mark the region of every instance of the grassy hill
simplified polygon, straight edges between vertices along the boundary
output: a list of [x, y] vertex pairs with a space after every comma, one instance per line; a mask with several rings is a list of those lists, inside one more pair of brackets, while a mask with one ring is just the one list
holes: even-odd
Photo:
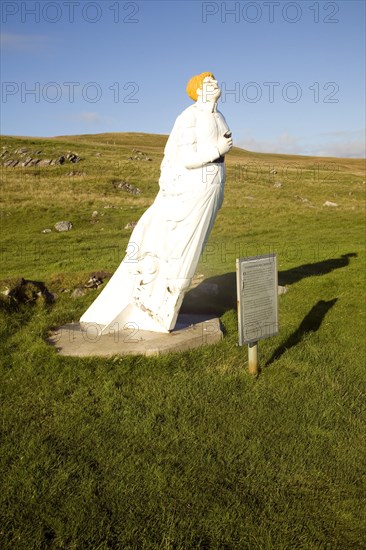
[[[2, 476], [0, 544], [2, 548], [103, 549], [112, 548], [213, 549], [364, 548], [366, 540], [362, 502], [364, 496], [365, 328], [365, 169], [364, 160], [261, 154], [234, 148], [227, 157], [226, 198], [198, 267], [197, 281], [217, 284], [216, 296], [187, 294], [185, 308], [204, 307], [218, 311], [225, 329], [225, 340], [214, 346], [161, 358], [127, 357], [77, 359], [60, 356], [44, 341], [51, 328], [79, 318], [98, 293], [94, 289], [77, 294], [95, 271], [113, 272], [122, 260], [131, 231], [127, 224], [138, 220], [158, 192], [159, 169], [167, 136], [129, 133], [33, 138], [3, 136], [1, 146], [1, 292], [0, 308], [1, 368], [1, 464]], [[259, 344], [262, 375], [255, 381], [246, 372], [247, 349], [238, 347], [235, 301], [235, 258], [275, 251], [278, 255], [280, 283], [288, 288], [279, 298], [280, 334]], [[11, 301], [8, 294], [21, 278], [42, 282], [55, 297], [53, 304], [34, 290]], [[73, 222], [72, 231], [58, 233], [53, 226], [61, 220]], [[127, 183], [141, 192], [133, 194], [118, 184]]]

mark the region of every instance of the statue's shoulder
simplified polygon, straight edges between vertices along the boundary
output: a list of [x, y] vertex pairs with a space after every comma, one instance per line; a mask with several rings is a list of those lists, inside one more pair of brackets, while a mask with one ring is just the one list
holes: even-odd
[[178, 116], [177, 121], [180, 127], [181, 126], [188, 127], [195, 126], [196, 120], [196, 111], [195, 104], [193, 104], [185, 109], [182, 113]]

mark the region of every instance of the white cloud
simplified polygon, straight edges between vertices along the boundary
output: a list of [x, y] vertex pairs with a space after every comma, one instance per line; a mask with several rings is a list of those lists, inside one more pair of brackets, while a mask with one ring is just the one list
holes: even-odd
[[363, 139], [346, 142], [336, 143], [330, 143], [324, 146], [317, 154], [319, 156], [330, 156], [348, 158], [364, 158], [366, 155], [366, 144], [364, 139]]
[[45, 44], [48, 40], [48, 37], [44, 35], [33, 35], [10, 33], [0, 33], [0, 43], [1, 47], [5, 50], [16, 51], [25, 51], [41, 49]]
[[319, 150], [317, 154], [320, 156], [332, 156], [350, 158], [364, 158], [366, 155], [365, 130], [353, 130], [349, 131], [337, 131], [319, 134], [320, 136], [324, 136], [328, 139], [322, 141], [319, 145]]
[[294, 154], [301, 154], [301, 150], [303, 150], [303, 146], [298, 137], [283, 133], [273, 140], [262, 140], [251, 136], [241, 139], [237, 144], [238, 146], [251, 151], [271, 153]]
[[359, 130], [353, 131], [337, 131], [318, 134], [307, 138], [292, 135], [284, 133], [271, 140], [261, 139], [252, 136], [249, 131], [247, 137], [240, 139], [236, 143], [238, 146], [251, 151], [258, 152], [285, 154], [303, 155], [336, 157], [351, 158], [365, 158], [365, 131]]

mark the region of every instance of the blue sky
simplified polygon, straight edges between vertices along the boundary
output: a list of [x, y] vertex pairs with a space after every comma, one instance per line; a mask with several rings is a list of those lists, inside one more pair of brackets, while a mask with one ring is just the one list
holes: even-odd
[[2, 83], [1, 110], [1, 133], [9, 135], [47, 136], [108, 132], [126, 132], [169, 133], [178, 114], [191, 103], [185, 91], [188, 78], [203, 71], [213, 71], [224, 91], [219, 106], [231, 127], [235, 144], [253, 151], [331, 156], [364, 157], [365, 121], [365, 30], [365, 4], [364, 0], [313, 1], [165, 1], [83, 0], [25, 1], [3, 0], [1, 5]]

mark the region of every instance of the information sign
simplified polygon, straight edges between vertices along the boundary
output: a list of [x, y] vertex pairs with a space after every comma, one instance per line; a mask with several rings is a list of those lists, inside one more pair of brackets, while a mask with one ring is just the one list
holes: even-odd
[[239, 345], [252, 344], [261, 339], [276, 335], [278, 332], [278, 287], [277, 258], [275, 254], [268, 254], [264, 255], [236, 259], [238, 313]]

